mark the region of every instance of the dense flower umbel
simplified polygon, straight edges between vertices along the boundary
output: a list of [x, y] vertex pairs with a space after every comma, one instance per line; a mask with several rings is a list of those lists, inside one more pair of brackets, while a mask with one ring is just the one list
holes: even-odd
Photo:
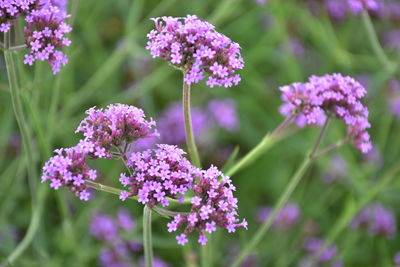
[[388, 238], [394, 238], [396, 231], [396, 220], [393, 211], [379, 204], [373, 204], [364, 208], [354, 219], [351, 225], [354, 228], [361, 229], [365, 229], [369, 232], [371, 236], [382, 236]]
[[32, 65], [37, 60], [43, 61], [47, 60], [52, 68], [54, 74], [60, 71], [60, 68], [68, 62], [66, 55], [58, 49], [64, 46], [69, 46], [72, 42], [64, 36], [73, 29], [63, 21], [69, 16], [63, 11], [61, 11], [58, 7], [50, 6], [48, 7], [33, 11], [26, 19], [28, 23], [28, 27], [25, 27], [24, 32], [26, 43], [30, 51], [25, 57], [24, 64]]
[[11, 29], [13, 22], [21, 16], [24, 16], [30, 13], [34, 10], [39, 8], [39, 0], [0, 0], [0, 32], [7, 32]]
[[192, 199], [192, 208], [190, 214], [180, 214], [174, 217], [173, 221], [168, 224], [168, 232], [174, 232], [181, 226], [185, 227], [184, 232], [176, 237], [178, 244], [183, 245], [188, 242], [187, 235], [194, 231], [199, 231], [199, 237], [198, 242], [204, 246], [207, 242], [207, 238], [204, 232], [211, 233], [216, 231], [216, 227], [219, 226], [228, 230], [228, 232], [235, 232], [237, 227], [243, 227], [247, 229], [247, 223], [244, 219], [240, 224], [237, 218], [237, 200], [233, 195], [235, 188], [232, 184], [230, 178], [226, 176], [215, 167], [211, 166], [208, 170], [202, 170], [197, 176], [194, 183], [193, 191], [195, 195]]
[[151, 207], [158, 204], [165, 206], [169, 205], [168, 198], [183, 200], [183, 196], [192, 186], [194, 175], [199, 172], [187, 159], [182, 156], [186, 153], [175, 146], [159, 144], [156, 149], [151, 149], [131, 154], [128, 159], [128, 166], [131, 170], [132, 175], [128, 176], [121, 174], [120, 181], [123, 185], [129, 187], [129, 196], [139, 196], [138, 201]]
[[96, 170], [90, 168], [86, 162], [86, 157], [89, 153], [87, 144], [82, 140], [77, 146], [70, 148], [63, 148], [55, 150], [57, 154], [49, 159], [45, 164], [43, 168], [42, 183], [48, 180], [51, 181], [50, 186], [56, 190], [63, 186], [67, 187], [78, 197], [82, 200], [89, 201], [89, 193], [85, 184], [85, 179], [95, 180], [97, 176]]
[[311, 76], [308, 82], [304, 83], [295, 83], [279, 88], [283, 92], [282, 99], [285, 103], [281, 106], [280, 110], [282, 114], [289, 116], [296, 112], [297, 115], [296, 120], [298, 125], [301, 127], [305, 125], [319, 125], [323, 124], [327, 116], [338, 118], [348, 125], [347, 129], [348, 135], [351, 139], [354, 145], [364, 153], [368, 152], [372, 147], [367, 129], [371, 127], [368, 121], [368, 109], [359, 101], [366, 95], [366, 90], [361, 84], [350, 77], [339, 74], [333, 74], [331, 75], [325, 75], [321, 77], [315, 76]]
[[92, 144], [91, 156], [97, 158], [112, 158], [112, 148], [119, 148], [128, 145], [139, 138], [151, 137], [157, 135], [157, 131], [155, 129], [155, 120], [146, 121], [143, 110], [132, 106], [121, 104], [113, 104], [108, 106], [105, 110], [93, 107], [86, 111], [87, 117], [83, 119], [76, 131], [83, 133], [87, 142]]
[[153, 57], [160, 57], [165, 59], [172, 65], [182, 70], [186, 73], [185, 78], [185, 83], [189, 84], [196, 83], [205, 78], [205, 74], [209, 75], [207, 85], [211, 87], [218, 86], [230, 87], [239, 83], [240, 77], [235, 71], [243, 68], [243, 60], [240, 54], [240, 46], [221, 33], [215, 31], [214, 26], [207, 22], [200, 19], [193, 15], [189, 15], [185, 17], [168, 17], [154, 18], [156, 29], [151, 31], [147, 36], [150, 40], [147, 44], [146, 49], [148, 49]]

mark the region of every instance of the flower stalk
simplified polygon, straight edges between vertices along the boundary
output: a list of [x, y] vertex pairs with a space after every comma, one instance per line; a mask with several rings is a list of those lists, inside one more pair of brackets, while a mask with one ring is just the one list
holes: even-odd
[[184, 121], [187, 147], [191, 161], [196, 167], [200, 167], [201, 165], [197, 147], [195, 141], [192, 124], [191, 114], [190, 101], [190, 85], [188, 85], [185, 81], [185, 76], [186, 74], [184, 72], [183, 85], [183, 105]]
[[243, 261], [259, 243], [264, 237], [272, 225], [273, 222], [277, 215], [280, 211], [287, 203], [289, 199], [304, 175], [308, 168], [316, 157], [315, 158], [315, 154], [326, 132], [329, 122], [329, 116], [325, 121], [325, 122], [318, 136], [316, 141], [313, 146], [310, 153], [305, 157], [302, 163], [295, 173], [286, 187], [283, 193], [280, 197], [273, 211], [266, 221], [262, 225], [255, 234], [250, 241], [244, 248], [235, 260], [232, 266], [236, 267], [240, 266]]
[[153, 265], [153, 258], [152, 237], [152, 231], [151, 222], [152, 210], [146, 205], [144, 206], [143, 215], [143, 244], [144, 248], [145, 264], [146, 267], [152, 267]]

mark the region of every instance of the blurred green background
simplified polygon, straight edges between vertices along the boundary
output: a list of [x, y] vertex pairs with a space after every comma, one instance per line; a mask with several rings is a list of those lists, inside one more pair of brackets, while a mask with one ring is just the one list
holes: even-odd
[[[345, 266], [391, 266], [393, 256], [400, 247], [400, 240], [374, 237], [347, 227], [348, 216], [367, 202], [379, 201], [392, 208], [399, 215], [399, 175], [390, 173], [400, 162], [399, 119], [392, 115], [388, 108], [389, 84], [400, 72], [388, 72], [373, 52], [366, 30], [359, 16], [351, 15], [340, 21], [329, 18], [322, 1], [314, 1], [311, 10], [310, 1], [272, 0], [262, 5], [250, 0], [161, 0], [120, 0], [108, 1], [86, 0], [70, 0], [68, 9], [72, 16], [69, 20], [74, 29], [70, 36], [73, 45], [65, 50], [70, 62], [55, 77], [46, 63], [36, 63], [33, 67], [19, 66], [23, 94], [26, 100], [25, 108], [35, 146], [34, 157], [38, 172], [55, 148], [73, 146], [81, 136], [73, 134], [86, 109], [93, 106], [103, 107], [111, 103], [125, 103], [143, 108], [148, 116], [156, 118], [170, 103], [181, 100], [181, 73], [159, 59], [152, 59], [144, 48], [147, 41], [146, 34], [155, 26], [149, 18], [166, 15], [179, 16], [194, 14], [214, 24], [216, 29], [241, 45], [246, 68], [239, 72], [242, 78], [239, 86], [230, 88], [209, 88], [202, 82], [192, 87], [192, 106], [204, 107], [212, 98], [231, 98], [236, 102], [240, 125], [236, 132], [218, 134], [213, 146], [207, 149], [216, 152], [222, 149], [239, 147], [239, 158], [256, 145], [267, 132], [273, 130], [284, 118], [279, 114], [280, 98], [279, 86], [298, 81], [303, 82], [312, 74], [320, 75], [337, 72], [357, 78], [365, 82], [368, 90], [366, 105], [370, 108], [371, 134], [378, 156], [369, 161], [350, 145], [345, 145], [337, 151], [347, 163], [347, 170], [342, 180], [328, 185], [321, 179], [329, 168], [334, 152], [318, 159], [308, 171], [290, 201], [299, 205], [301, 212], [300, 222], [289, 231], [270, 231], [256, 251], [257, 256], [252, 266], [298, 266], [303, 256], [302, 243], [308, 234], [309, 224], [317, 224], [314, 234], [321, 237], [331, 237]], [[138, 222], [135, 232], [126, 233], [128, 239], [140, 241], [142, 205], [133, 201], [122, 202], [114, 196], [99, 192], [91, 202], [83, 203], [63, 188], [57, 191], [50, 190], [42, 206], [33, 205], [35, 209], [42, 209], [38, 228], [28, 249], [16, 259], [13, 266], [96, 266], [102, 245], [89, 234], [90, 219], [93, 214], [102, 213], [114, 216], [119, 207], [126, 206]], [[273, 205], [316, 138], [319, 130], [309, 127], [299, 131], [273, 147], [253, 164], [233, 177], [239, 201], [239, 215], [249, 220], [249, 230], [230, 234], [220, 230], [212, 241], [213, 266], [229, 266], [229, 254], [243, 246], [259, 225], [254, 219], [260, 206]], [[1, 57], [0, 113], [0, 261], [4, 261], [25, 235], [32, 215], [32, 198], [28, 182], [41, 187], [40, 176], [29, 182], [21, 149], [19, 133], [13, 112], [4, 62]], [[155, 254], [173, 266], [185, 266], [188, 262], [187, 250], [177, 246], [173, 235], [166, 232], [167, 220], [156, 215], [153, 222]], [[94, 164], [101, 174], [98, 181], [117, 186], [122, 165], [112, 161], [99, 161]], [[384, 17], [373, 17], [373, 23], [379, 37], [400, 25]], [[346, 130], [339, 120], [331, 124], [324, 144], [328, 145], [342, 138]], [[398, 62], [399, 52], [388, 48], [386, 52], [392, 62]], [[388, 183], [381, 182], [389, 175], [395, 176]], [[198, 245], [193, 238], [192, 249], [197, 251]], [[18, 52], [18, 57], [22, 62], [23, 52]]]

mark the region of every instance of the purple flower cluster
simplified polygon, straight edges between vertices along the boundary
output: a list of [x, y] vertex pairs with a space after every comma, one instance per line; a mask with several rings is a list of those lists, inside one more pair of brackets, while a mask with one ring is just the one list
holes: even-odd
[[8, 32], [11, 28], [13, 24], [13, 22], [21, 16], [25, 16], [35, 10], [39, 8], [39, 0], [0, 0], [0, 32], [4, 32], [4, 33]]
[[394, 257], [393, 260], [393, 264], [394, 262], [395, 267], [399, 267], [400, 265], [400, 252], [397, 252]]
[[[280, 210], [275, 218], [274, 218], [272, 226], [277, 229], [289, 230], [290, 229], [299, 221], [300, 215], [300, 210], [297, 204], [287, 204]], [[273, 210], [273, 209], [274, 208], [266, 206], [268, 207], [260, 207], [258, 210], [257, 214], [257, 218], [256, 218], [259, 223], [262, 223], [268, 220], [269, 217]]]
[[340, 260], [334, 260], [337, 255], [337, 249], [336, 245], [332, 245], [325, 248], [324, 249], [325, 243], [325, 241], [321, 239], [315, 237], [311, 237], [306, 240], [304, 244], [304, 247], [305, 251], [310, 255], [307, 255], [306, 259], [301, 266], [312, 266], [307, 264], [307, 263], [311, 263], [313, 261], [315, 257], [319, 255], [318, 262], [318, 264], [322, 264], [331, 263], [330, 267], [331, 266], [342, 266], [342, 264]]
[[153, 18], [156, 28], [147, 35], [150, 40], [147, 44], [146, 49], [148, 49], [153, 57], [160, 57], [165, 59], [172, 65], [184, 71], [186, 84], [197, 83], [204, 78], [205, 73], [209, 75], [207, 85], [211, 87], [218, 86], [230, 87], [239, 83], [240, 77], [235, 71], [244, 67], [243, 60], [240, 54], [240, 46], [221, 33], [215, 31], [214, 26], [209, 23], [202, 20], [193, 15], [189, 15], [185, 17], [169, 17]]
[[216, 124], [220, 127], [228, 131], [233, 131], [237, 129], [238, 125], [238, 117], [236, 111], [236, 106], [235, 102], [231, 99], [212, 99], [208, 104], [208, 110]]
[[109, 105], [106, 110], [92, 108], [87, 111], [88, 116], [81, 122], [76, 132], [83, 132], [85, 138], [79, 141], [78, 145], [71, 148], [64, 148], [54, 151], [58, 154], [48, 160], [43, 168], [42, 182], [50, 180], [50, 187], [57, 189], [62, 186], [68, 187], [82, 200], [89, 200], [89, 194], [86, 189], [85, 179], [94, 180], [96, 177], [96, 171], [88, 167], [86, 160], [88, 156], [93, 159], [102, 158], [110, 158], [114, 155], [111, 150], [113, 148], [119, 149], [121, 145], [125, 147], [138, 138], [151, 137], [157, 134], [154, 121], [146, 121], [144, 111], [136, 107], [120, 104], [115, 105]]
[[333, 75], [315, 76], [311, 76], [308, 82], [304, 83], [295, 83], [280, 87], [282, 94], [282, 99], [285, 103], [280, 108], [281, 113], [286, 116], [290, 116], [297, 113], [296, 120], [297, 124], [301, 127], [305, 125], [322, 125], [326, 119], [327, 116], [331, 117], [335, 117], [341, 120], [347, 125], [347, 132], [355, 147], [365, 153], [369, 151], [372, 147], [367, 129], [371, 127], [368, 121], [368, 109], [359, 101], [366, 95], [366, 90], [361, 84], [350, 77], [339, 74], [331, 74]]
[[146, 121], [143, 110], [132, 106], [121, 104], [114, 104], [107, 106], [106, 110], [91, 108], [86, 111], [87, 117], [83, 119], [76, 131], [84, 133], [85, 139], [83, 139], [92, 145], [91, 151], [91, 156], [97, 158], [112, 158], [112, 148], [119, 148], [122, 146], [126, 146], [140, 138], [144, 138], [148, 137], [157, 136], [158, 134], [155, 128], [156, 123], [151, 119], [150, 121]]
[[27, 46], [30, 50], [29, 54], [25, 55], [24, 64], [32, 65], [37, 60], [43, 61], [47, 60], [52, 68], [54, 74], [60, 71], [61, 67], [67, 64], [68, 60], [65, 54], [61, 51], [56, 49], [62, 47], [71, 45], [71, 41], [64, 36], [73, 29], [63, 21], [69, 17], [66, 13], [55, 6], [50, 6], [48, 7], [33, 11], [26, 19], [29, 25], [24, 29], [24, 33]]
[[87, 145], [86, 141], [81, 141], [77, 146], [70, 148], [63, 148], [55, 150], [57, 154], [49, 159], [45, 164], [43, 168], [42, 182], [49, 180], [50, 182], [50, 187], [56, 190], [63, 186], [69, 188], [78, 197], [82, 200], [89, 201], [89, 193], [85, 184], [85, 179], [95, 180], [97, 176], [96, 170], [90, 168], [85, 161], [88, 154]]
[[397, 79], [393, 79], [389, 82], [388, 89], [388, 103], [390, 110], [395, 117], [400, 118], [400, 83]]
[[[339, 154], [334, 154], [330, 160], [329, 167], [324, 172], [322, 175], [322, 179], [324, 183], [328, 184], [332, 184], [336, 181], [344, 179], [348, 174], [348, 168], [347, 163], [343, 157]], [[363, 155], [369, 155], [367, 154], [374, 150], [371, 150], [371, 151]]]
[[151, 149], [131, 154], [128, 159], [128, 166], [131, 170], [132, 175], [127, 176], [121, 173], [120, 182], [125, 186], [129, 186], [128, 197], [137, 196], [139, 197], [138, 201], [151, 207], [160, 204], [163, 206], [169, 206], [168, 198], [183, 200], [183, 196], [192, 186], [194, 175], [199, 172], [187, 159], [182, 156], [186, 153], [175, 146], [169, 145], [163, 145], [159, 144], [156, 149]]
[[382, 236], [388, 238], [394, 238], [396, 231], [396, 221], [395, 216], [392, 210], [383, 206], [379, 204], [372, 204], [365, 207], [353, 220], [350, 227], [357, 229], [364, 229], [368, 231], [371, 236]]
[[233, 191], [237, 190], [232, 184], [230, 178], [226, 176], [215, 167], [211, 166], [208, 170], [203, 170], [198, 174], [194, 183], [193, 190], [195, 196], [191, 199], [192, 207], [190, 213], [176, 215], [173, 220], [168, 225], [168, 232], [175, 232], [179, 227], [184, 226], [184, 232], [176, 237], [179, 245], [183, 245], [188, 242], [187, 236], [194, 231], [199, 231], [199, 236], [198, 242], [204, 246], [208, 240], [204, 232], [211, 233], [217, 230], [216, 226], [228, 229], [228, 232], [235, 232], [237, 227], [243, 227], [247, 229], [247, 223], [244, 219], [240, 224], [237, 215], [237, 200], [233, 195]]

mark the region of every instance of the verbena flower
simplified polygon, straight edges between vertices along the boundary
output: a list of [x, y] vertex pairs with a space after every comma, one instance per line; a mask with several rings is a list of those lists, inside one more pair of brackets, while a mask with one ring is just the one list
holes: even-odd
[[[297, 204], [295, 204], [291, 203], [284, 206], [278, 213], [274, 219], [273, 222], [272, 226], [277, 229], [289, 230], [290, 229], [299, 221], [300, 215], [300, 210]], [[257, 212], [257, 221], [260, 223], [267, 221], [273, 210], [273, 209], [274, 208], [266, 206], [268, 207], [260, 207]]]
[[60, 71], [61, 67], [67, 64], [68, 61], [66, 56], [59, 48], [70, 45], [71, 41], [64, 35], [71, 32], [72, 28], [67, 24], [64, 21], [68, 16], [65, 12], [54, 6], [49, 6], [41, 9], [32, 11], [26, 18], [28, 25], [24, 30], [25, 39], [27, 45], [30, 50], [29, 54], [25, 54], [24, 64], [32, 65], [37, 60], [43, 61], [47, 60], [52, 69], [54, 74]]
[[[330, 160], [329, 167], [323, 172], [322, 177], [323, 182], [327, 184], [331, 184], [339, 180], [341, 180], [347, 177], [349, 172], [348, 173], [348, 168], [346, 160], [339, 154], [334, 154], [331, 158]], [[366, 155], [372, 151], [371, 149], [371, 151], [363, 155]]]
[[194, 184], [193, 191], [195, 195], [191, 200], [192, 208], [189, 214], [180, 214], [175, 216], [173, 220], [168, 225], [168, 232], [176, 232], [180, 226], [184, 227], [184, 231], [176, 237], [178, 244], [183, 245], [188, 241], [187, 236], [192, 232], [196, 230], [199, 234], [198, 242], [204, 246], [207, 242], [207, 238], [205, 234], [215, 232], [218, 226], [226, 229], [230, 232], [235, 232], [237, 227], [243, 227], [247, 229], [247, 224], [246, 220], [239, 222], [237, 210], [237, 200], [233, 195], [233, 191], [237, 190], [232, 184], [230, 178], [226, 176], [215, 167], [211, 166], [208, 170], [203, 170], [197, 174]]
[[372, 147], [367, 129], [371, 127], [368, 121], [368, 109], [359, 101], [366, 95], [366, 90], [361, 84], [350, 77], [339, 74], [331, 74], [333, 75], [315, 76], [311, 76], [308, 82], [304, 83], [295, 83], [280, 87], [282, 94], [282, 99], [285, 103], [279, 108], [283, 115], [290, 116], [294, 113], [297, 114], [296, 119], [297, 124], [301, 127], [305, 125], [322, 125], [326, 119], [327, 116], [337, 118], [343, 121], [347, 126], [347, 134], [352, 141], [355, 147], [365, 153], [369, 151]]
[[330, 17], [335, 20], [343, 20], [346, 16], [347, 11], [346, 0], [326, 0], [324, 1], [325, 7]]
[[99, 214], [92, 217], [90, 227], [90, 232], [93, 237], [100, 241], [108, 241], [110, 242], [119, 238], [118, 229], [118, 227], [114, 220], [114, 219], [107, 215], [101, 214]]
[[183, 200], [183, 196], [189, 188], [191, 190], [194, 175], [199, 171], [183, 156], [185, 152], [175, 146], [158, 144], [156, 149], [151, 149], [131, 154], [128, 159], [128, 166], [133, 174], [128, 176], [124, 174], [121, 175], [120, 181], [124, 186], [129, 187], [129, 196], [139, 196], [138, 201], [151, 207], [158, 204], [165, 206], [169, 205], [168, 198]]
[[208, 104], [208, 110], [214, 120], [218, 126], [228, 131], [233, 131], [237, 129], [238, 125], [238, 117], [236, 111], [236, 106], [235, 102], [231, 99], [212, 99]]
[[153, 18], [156, 28], [148, 34], [149, 41], [146, 47], [154, 58], [157, 57], [163, 58], [171, 64], [185, 72], [185, 83], [188, 84], [196, 83], [205, 78], [205, 73], [209, 76], [207, 80], [207, 85], [211, 87], [218, 86], [230, 87], [239, 83], [240, 77], [235, 71], [243, 68], [243, 60], [240, 54], [240, 46], [221, 33], [215, 31], [214, 26], [207, 22], [200, 19], [193, 15], [189, 15], [185, 17], [163, 17]]
[[67, 7], [67, 4], [68, 0], [50, 0], [51, 5], [58, 7], [60, 10], [65, 11], [66, 11]]
[[387, 208], [380, 204], [375, 203], [367, 206], [354, 218], [351, 224], [351, 227], [357, 229], [364, 229], [368, 231], [371, 236], [382, 236], [388, 238], [394, 238], [396, 231], [396, 220], [393, 212], [391, 209]]
[[50, 158], [48, 162], [46, 162], [43, 168], [42, 182], [50, 181], [50, 187], [56, 190], [62, 187], [67, 187], [78, 197], [82, 200], [89, 201], [89, 193], [85, 184], [85, 179], [95, 180], [97, 176], [97, 172], [89, 167], [86, 162], [86, 158], [89, 152], [87, 148], [87, 142], [81, 141], [78, 145], [71, 148], [63, 148], [55, 150], [57, 155]]
[[380, 8], [379, 1], [375, 0], [348, 0], [348, 5], [351, 12], [357, 15], [358, 14], [364, 9], [373, 12], [377, 12], [379, 9]]
[[321, 250], [324, 246], [325, 245], [325, 241], [319, 238], [313, 237], [311, 237], [306, 240], [304, 244], [304, 249], [311, 255], [309, 255], [312, 260], [315, 256], [319, 255], [318, 262], [320, 264], [326, 263], [332, 261], [337, 255], [337, 249], [336, 245], [332, 245], [327, 247], [322, 251]]
[[400, 252], [397, 252], [394, 257], [393, 260], [394, 265], [395, 263], [395, 267], [399, 267], [400, 265]]
[[86, 111], [87, 117], [83, 119], [76, 131], [84, 134], [86, 142], [93, 144], [90, 153], [92, 157], [99, 158], [112, 158], [112, 148], [116, 149], [122, 146], [126, 146], [138, 139], [148, 137], [157, 136], [158, 134], [155, 128], [156, 123], [151, 119], [147, 122], [143, 110], [132, 106], [121, 104], [113, 104], [104, 109], [96, 109], [93, 107]]
[[21, 16], [25, 16], [40, 7], [40, 0], [0, 0], [0, 31], [5, 33], [9, 31], [13, 25], [14, 21]]

